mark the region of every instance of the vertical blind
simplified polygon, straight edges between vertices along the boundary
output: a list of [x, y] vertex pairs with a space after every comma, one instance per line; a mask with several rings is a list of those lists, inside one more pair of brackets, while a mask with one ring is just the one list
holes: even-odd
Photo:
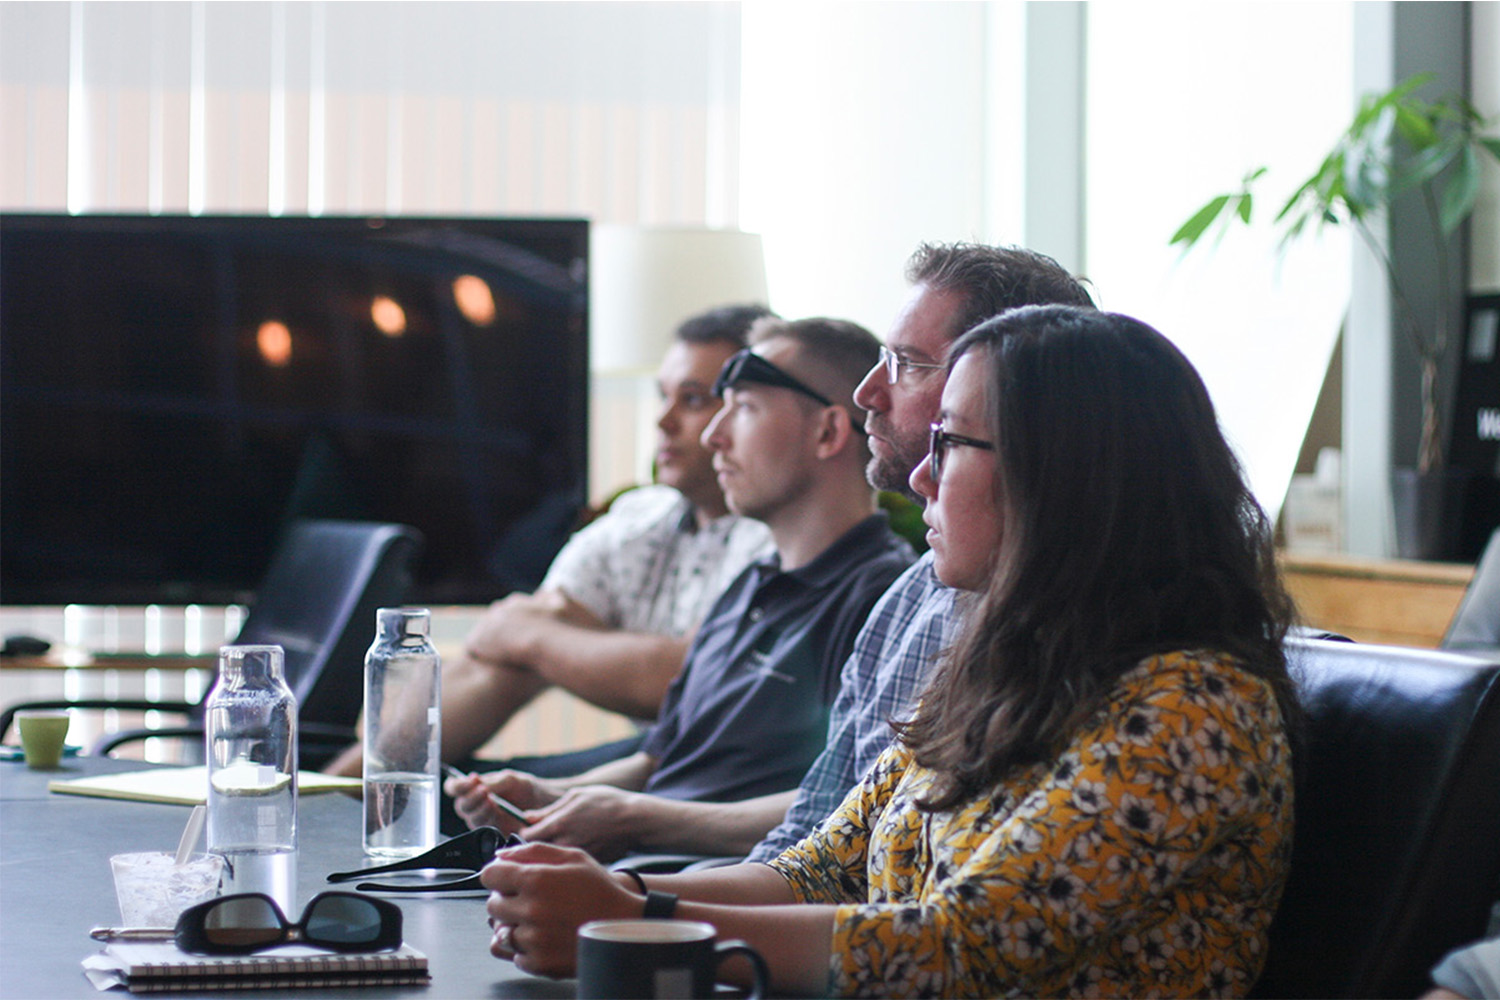
[[0, 8], [0, 207], [13, 210], [170, 213], [563, 215], [634, 224], [734, 226], [738, 221], [740, 22], [736, 3], [514, 3], [8, 2]]

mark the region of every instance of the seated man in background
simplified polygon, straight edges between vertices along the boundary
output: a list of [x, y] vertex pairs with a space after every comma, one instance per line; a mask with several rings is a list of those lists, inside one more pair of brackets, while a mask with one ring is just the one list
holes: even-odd
[[458, 813], [471, 825], [517, 826], [488, 801], [492, 791], [529, 810], [525, 838], [584, 847], [603, 860], [631, 850], [682, 851], [717, 850], [712, 824], [683, 823], [681, 806], [748, 799], [793, 788], [824, 744], [829, 706], [838, 690], [839, 671], [871, 606], [913, 558], [909, 547], [892, 533], [863, 474], [869, 453], [852, 399], [852, 390], [879, 357], [879, 342], [860, 326], [835, 320], [813, 319], [790, 323], [766, 318], [751, 328], [752, 349], [730, 359], [715, 386], [726, 402], [704, 435], [731, 511], [765, 522], [777, 544], [775, 557], [753, 564], [720, 596], [699, 631], [656, 723], [639, 752], [572, 778], [548, 780], [511, 770], [447, 781]]
[[[447, 762], [465, 761], [540, 692], [555, 684], [600, 707], [642, 719], [654, 719], [670, 683], [679, 672], [694, 630], [716, 597], [752, 559], [770, 550], [769, 534], [763, 524], [729, 514], [701, 435], [721, 405], [710, 389], [725, 360], [744, 347], [751, 323], [772, 314], [761, 306], [725, 306], [688, 319], [681, 326], [657, 373], [661, 405], [657, 422], [656, 484], [630, 491], [566, 543], [535, 594], [514, 593], [490, 606], [467, 637], [465, 655], [442, 665], [442, 757]], [[326, 768], [329, 773], [360, 776], [363, 750], [356, 742]], [[629, 752], [629, 743], [571, 757], [574, 771]]]

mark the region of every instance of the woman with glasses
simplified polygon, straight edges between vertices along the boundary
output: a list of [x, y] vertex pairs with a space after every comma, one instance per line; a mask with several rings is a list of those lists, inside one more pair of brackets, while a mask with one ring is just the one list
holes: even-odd
[[956, 343], [929, 456], [912, 474], [912, 485], [928, 502], [925, 515], [939, 579], [966, 593], [962, 622], [913, 718], [833, 816], [774, 862], [674, 876], [611, 876], [579, 857], [544, 844], [505, 851], [486, 872], [496, 954], [547, 975], [571, 972], [575, 928], [586, 919], [638, 916], [648, 910], [699, 919], [756, 946], [769, 961], [777, 990], [822, 995], [1243, 995], [1257, 977], [1290, 859], [1292, 820], [1290, 724], [1298, 715], [1281, 646], [1291, 608], [1276, 578], [1268, 525], [1223, 437], [1204, 386], [1187, 360], [1161, 334], [1128, 317], [1053, 305], [1016, 310], [981, 324]]

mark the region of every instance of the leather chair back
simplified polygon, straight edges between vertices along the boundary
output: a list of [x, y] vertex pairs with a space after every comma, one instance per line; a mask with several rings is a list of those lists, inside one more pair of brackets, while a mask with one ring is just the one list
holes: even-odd
[[363, 657], [375, 634], [377, 608], [403, 603], [411, 583], [411, 566], [422, 542], [417, 530], [401, 524], [309, 519], [291, 523], [257, 589], [255, 601], [234, 643], [239, 644], [280, 644], [285, 650], [285, 677], [298, 702], [299, 722], [352, 727], [361, 708], [363, 693]]
[[1428, 986], [1427, 971], [1449, 949], [1483, 936], [1500, 878], [1500, 655], [1481, 658], [1434, 651], [1293, 638], [1287, 645], [1307, 716], [1306, 738], [1294, 760], [1297, 784], [1294, 854], [1288, 886], [1273, 924], [1266, 968], [1252, 995], [1263, 997], [1418, 997]]

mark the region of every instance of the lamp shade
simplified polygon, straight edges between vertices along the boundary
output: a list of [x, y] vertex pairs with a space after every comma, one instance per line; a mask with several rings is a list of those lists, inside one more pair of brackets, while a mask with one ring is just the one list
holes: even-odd
[[672, 340], [676, 327], [691, 315], [722, 304], [767, 303], [767, 286], [761, 236], [740, 231], [699, 228], [665, 228], [596, 224], [590, 230], [590, 282], [591, 366], [595, 372], [654, 371]]

